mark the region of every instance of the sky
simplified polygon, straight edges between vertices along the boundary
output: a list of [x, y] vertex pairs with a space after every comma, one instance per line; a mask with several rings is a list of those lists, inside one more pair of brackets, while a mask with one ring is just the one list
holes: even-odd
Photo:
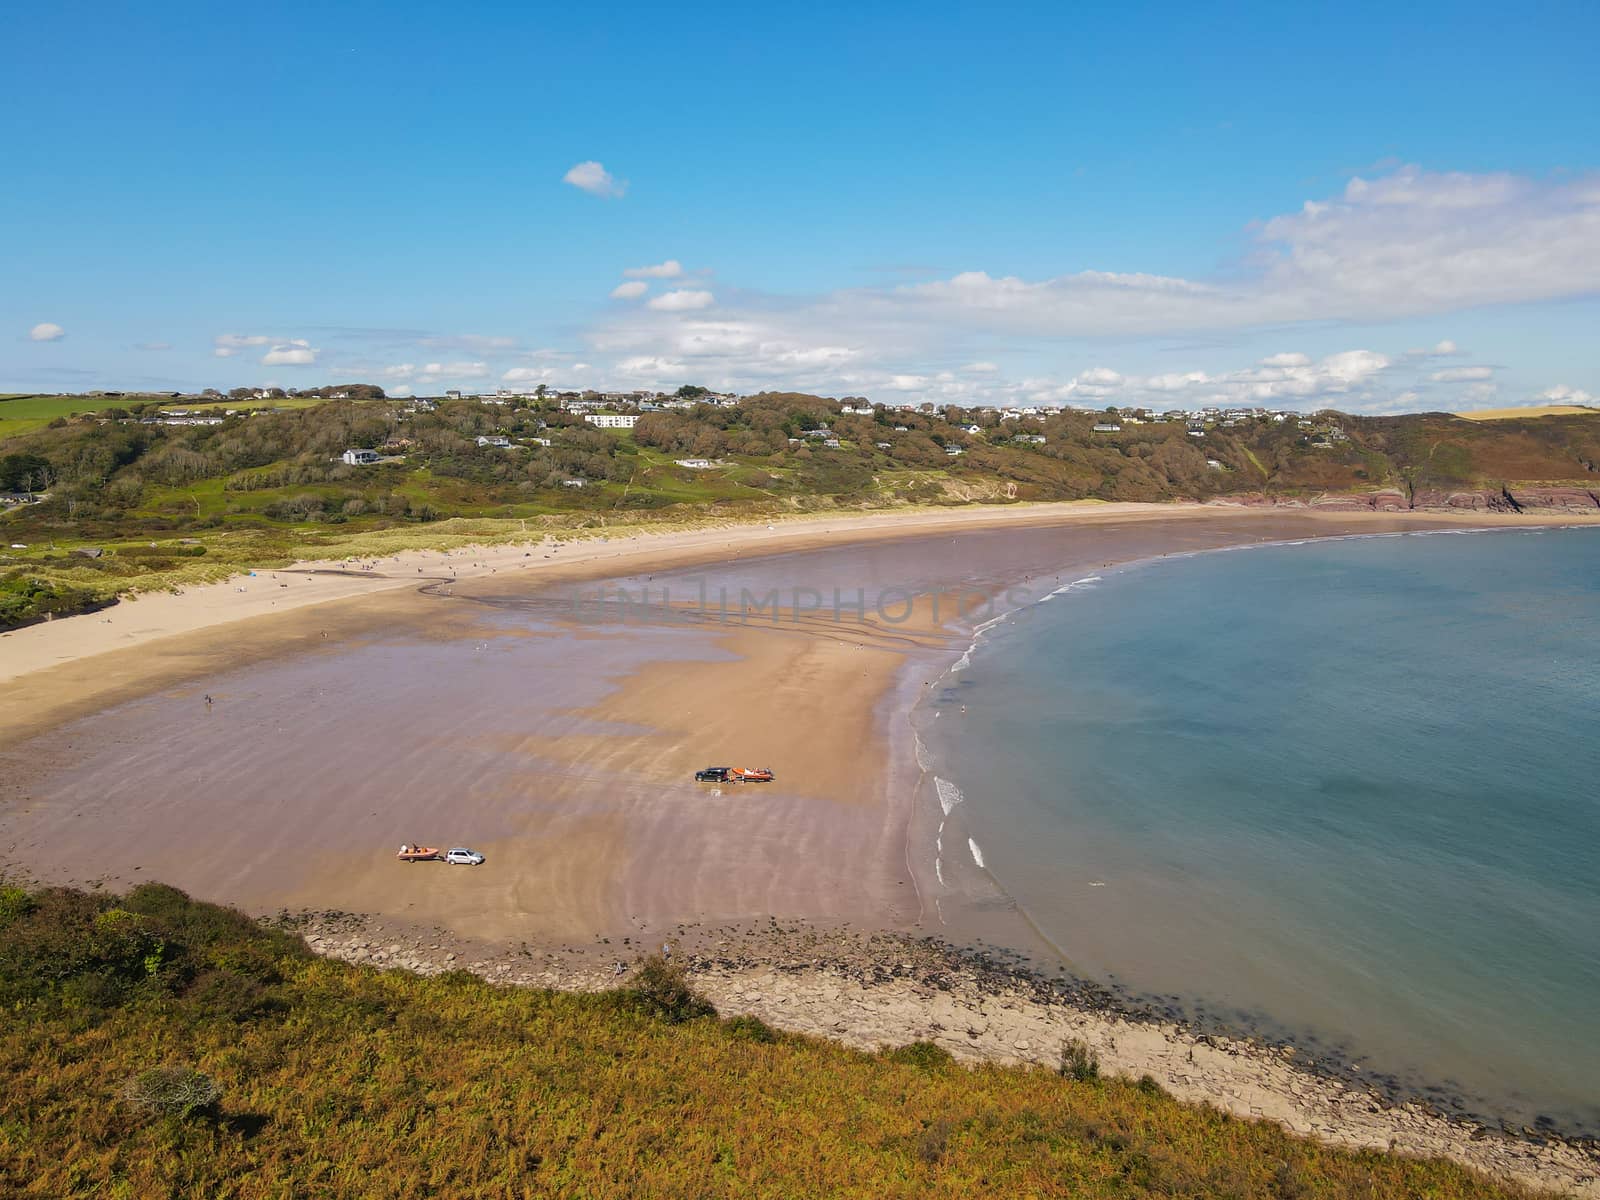
[[292, 4], [62, 3], [13, 7], [1, 21], [0, 392], [379, 383], [395, 395], [506, 387], [798, 390], [879, 400], [1188, 407], [1217, 402], [1378, 413], [1600, 400], [1600, 3], [1400, 4], [815, 4], [765, 12], [756, 5]]

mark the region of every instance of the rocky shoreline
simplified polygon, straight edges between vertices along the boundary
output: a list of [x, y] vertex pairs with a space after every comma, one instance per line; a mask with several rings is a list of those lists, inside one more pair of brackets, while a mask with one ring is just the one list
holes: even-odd
[[818, 928], [790, 923], [708, 928], [680, 926], [663, 934], [598, 939], [587, 944], [490, 946], [447, 933], [349, 913], [283, 911], [271, 923], [298, 931], [318, 954], [358, 964], [432, 974], [462, 969], [498, 985], [596, 992], [625, 983], [637, 958], [666, 946], [721, 1015], [752, 1015], [781, 1030], [832, 1039], [867, 1051], [917, 1041], [935, 1042], [963, 1061], [1055, 1067], [1066, 1040], [1087, 1042], [1108, 1074], [1152, 1078], [1179, 1100], [1210, 1104], [1240, 1117], [1275, 1121], [1291, 1131], [1341, 1148], [1446, 1158], [1538, 1190], [1600, 1199], [1600, 1142], [1539, 1129], [1490, 1126], [1422, 1099], [1398, 1097], [1393, 1081], [1351, 1078], [1353, 1069], [1336, 1061], [1306, 1062], [1295, 1048], [1209, 1033], [1140, 1006], [1092, 983], [1047, 978], [1018, 960], [901, 934]]

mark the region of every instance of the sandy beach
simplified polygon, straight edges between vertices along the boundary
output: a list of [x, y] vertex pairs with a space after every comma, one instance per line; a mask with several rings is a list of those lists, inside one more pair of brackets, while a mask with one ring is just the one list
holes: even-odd
[[[941, 878], [923, 852], [934, 807], [914, 758], [906, 712], [969, 642], [971, 626], [1001, 606], [1115, 562], [1260, 542], [1441, 528], [1556, 524], [1548, 518], [1314, 512], [1155, 505], [1073, 505], [879, 514], [401, 555], [379, 561], [304, 564], [16, 631], [0, 640], [0, 866], [46, 881], [125, 884], [154, 878], [255, 912], [343, 910], [488, 946], [637, 945], [677, 929], [777, 918], [949, 939], [1026, 942], [1003, 894], [980, 872]], [[1328, 1137], [1328, 1122], [1208, 1083], [1192, 1095]], [[490, 860], [478, 870], [396, 863], [398, 844], [472, 845]], [[1543, 1179], [1521, 1150], [1491, 1161], [1478, 1149], [1466, 1161], [1583, 1192], [1579, 1166]], [[772, 766], [775, 783], [717, 787], [691, 781], [704, 765]], [[1264, 1059], [1259, 1085], [1288, 1104], [1300, 1075]], [[743, 1006], [790, 1028], [828, 1032], [817, 1000], [797, 1022], [753, 1000]], [[964, 1053], [1026, 1059], [1015, 1036], [1006, 1047], [973, 1037]], [[732, 996], [767, 993], [747, 968]], [[1382, 1137], [1363, 1124], [1344, 1144], [1380, 1144]], [[1445, 1153], [1395, 1134], [1400, 1149]], [[1119, 1047], [1139, 1039], [1101, 1029]]]

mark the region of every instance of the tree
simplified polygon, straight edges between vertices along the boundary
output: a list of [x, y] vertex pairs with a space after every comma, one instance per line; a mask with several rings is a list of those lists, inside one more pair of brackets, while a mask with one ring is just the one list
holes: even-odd
[[18, 453], [0, 457], [0, 491], [15, 492], [30, 492], [48, 487], [53, 477], [51, 463], [41, 456], [30, 453]]

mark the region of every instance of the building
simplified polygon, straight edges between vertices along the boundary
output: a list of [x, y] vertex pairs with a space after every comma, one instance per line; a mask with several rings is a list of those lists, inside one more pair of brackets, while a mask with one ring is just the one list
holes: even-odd
[[616, 429], [632, 429], [640, 417], [632, 414], [591, 413], [586, 415], [585, 419], [599, 428]]
[[1092, 431], [1096, 433], [1114, 433], [1121, 432], [1121, 427], [1119, 424], [1107, 423], [1097, 423], [1092, 427]]
[[373, 465], [379, 462], [379, 456], [377, 452], [371, 449], [355, 448], [349, 448], [341, 455], [341, 459], [346, 465], [357, 466]]
[[716, 464], [710, 460], [702, 458], [688, 458], [675, 460], [676, 465], [687, 468], [701, 470], [713, 468]]
[[509, 438], [503, 435], [484, 435], [476, 437], [476, 444], [480, 447], [508, 448], [511, 444]]

